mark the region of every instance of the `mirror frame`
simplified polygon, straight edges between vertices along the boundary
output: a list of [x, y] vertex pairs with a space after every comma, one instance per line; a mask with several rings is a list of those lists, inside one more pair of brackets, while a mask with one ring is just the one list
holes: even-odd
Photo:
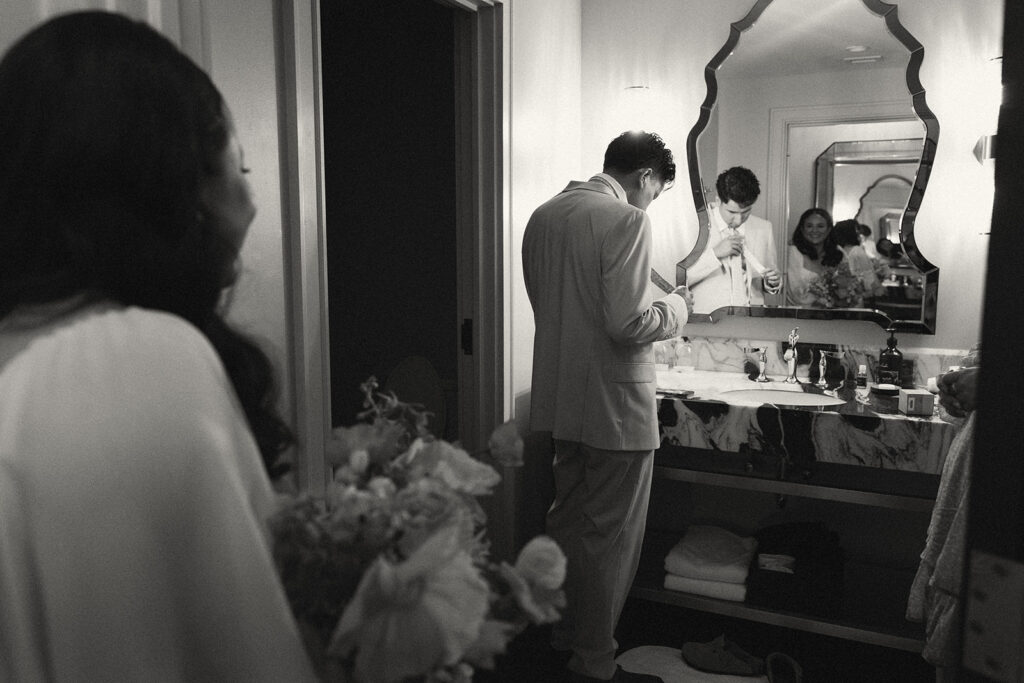
[[[696, 313], [690, 316], [690, 322], [716, 322], [727, 316], [745, 316], [757, 318], [777, 318], [872, 321], [885, 328], [892, 327], [900, 331], [935, 335], [936, 325], [939, 269], [928, 261], [919, 250], [914, 235], [914, 227], [934, 161], [939, 135], [939, 125], [937, 119], [926, 103], [925, 92], [919, 77], [925, 49], [898, 20], [897, 5], [879, 0], [860, 0], [867, 9], [882, 18], [891, 35], [909, 51], [906, 80], [914, 112], [925, 128], [921, 159], [900, 224], [900, 236], [905, 254], [924, 279], [921, 313], [919, 320], [893, 319], [876, 309], [824, 309], [797, 307], [724, 307], [709, 313]], [[689, 133], [686, 141], [687, 163], [691, 191], [699, 222], [698, 235], [694, 249], [676, 265], [675, 281], [677, 285], [686, 284], [686, 269], [694, 264], [707, 245], [711, 228], [697, 152], [697, 141], [709, 123], [718, 95], [717, 70], [735, 49], [743, 32], [751, 27], [773, 0], [757, 0], [745, 17], [731, 24], [728, 40], [704, 68], [707, 94], [700, 108], [698, 120]], [[664, 290], [669, 283], [652, 270], [652, 280]]]

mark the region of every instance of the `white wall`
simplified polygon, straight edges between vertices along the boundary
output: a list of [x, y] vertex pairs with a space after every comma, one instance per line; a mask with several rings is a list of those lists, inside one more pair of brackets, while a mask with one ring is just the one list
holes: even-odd
[[284, 257], [284, 232], [278, 106], [274, 24], [276, 9], [273, 0], [216, 0], [204, 3], [209, 49], [209, 71], [232, 111], [248, 165], [252, 170], [249, 177], [257, 203], [258, 211], [242, 250], [243, 273], [235, 290], [229, 317], [242, 329], [259, 338], [277, 365], [283, 406], [292, 404], [290, 366], [285, 360], [289, 352], [287, 302]]
[[511, 159], [509, 176], [511, 252], [506, 259], [511, 287], [511, 317], [507, 323], [511, 330], [511, 348], [508, 355], [511, 365], [511, 393], [515, 402], [515, 416], [521, 421], [527, 416], [532, 367], [533, 315], [523, 282], [521, 256], [523, 232], [532, 210], [563, 189], [569, 180], [588, 177], [601, 168], [587, 170], [581, 163], [581, 0], [514, 0], [508, 4], [511, 25], [510, 116]]

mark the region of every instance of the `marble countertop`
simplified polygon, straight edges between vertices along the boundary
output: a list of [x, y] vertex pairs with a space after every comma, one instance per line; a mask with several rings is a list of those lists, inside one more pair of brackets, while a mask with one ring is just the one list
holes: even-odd
[[755, 389], [801, 393], [816, 390], [805, 376], [800, 384], [785, 383], [783, 376], [766, 383], [755, 382], [742, 372], [704, 370], [677, 367], [656, 370], [658, 391], [668, 394], [693, 391], [692, 397], [707, 400], [723, 400], [730, 403], [730, 397], [722, 395], [728, 392]]
[[[937, 414], [926, 416], [910, 416], [897, 412], [895, 398], [882, 398], [868, 391], [834, 387], [824, 391], [804, 377], [800, 384], [789, 384], [779, 377], [768, 383], [755, 382], [742, 372], [658, 367], [657, 380], [662, 399], [659, 409], [662, 443], [736, 453], [745, 448], [786, 451], [795, 461], [831, 462], [939, 474], [946, 454], [959, 425], [959, 421]], [[810, 393], [829, 398], [834, 405], [793, 406], [781, 401], [769, 403], [731, 392], [766, 389], [775, 392]]]

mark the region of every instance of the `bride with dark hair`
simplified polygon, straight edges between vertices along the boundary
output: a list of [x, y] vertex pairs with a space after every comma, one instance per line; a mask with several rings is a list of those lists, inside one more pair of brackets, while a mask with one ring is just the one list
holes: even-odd
[[0, 680], [307, 680], [313, 676], [271, 559], [264, 522], [276, 503], [269, 475], [281, 475], [280, 454], [293, 440], [277, 411], [272, 367], [265, 353], [226, 323], [221, 303], [236, 277], [238, 253], [255, 213], [241, 149], [228, 109], [210, 78], [169, 41], [144, 24], [113, 13], [87, 12], [58, 16], [26, 34], [0, 60], [0, 386]]
[[833, 219], [829, 212], [821, 208], [812, 208], [803, 212], [794, 231], [788, 251], [786, 275], [786, 294], [787, 304], [800, 306], [815, 305], [815, 296], [811, 287], [814, 282], [819, 280], [828, 268], [834, 268], [843, 260], [844, 254], [836, 243], [833, 234]]

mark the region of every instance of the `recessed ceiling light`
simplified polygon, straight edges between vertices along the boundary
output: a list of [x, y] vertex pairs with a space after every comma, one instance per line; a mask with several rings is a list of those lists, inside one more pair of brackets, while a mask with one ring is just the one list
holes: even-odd
[[845, 48], [846, 51], [853, 53], [861, 53], [867, 51], [867, 46], [861, 45], [850, 45]]

